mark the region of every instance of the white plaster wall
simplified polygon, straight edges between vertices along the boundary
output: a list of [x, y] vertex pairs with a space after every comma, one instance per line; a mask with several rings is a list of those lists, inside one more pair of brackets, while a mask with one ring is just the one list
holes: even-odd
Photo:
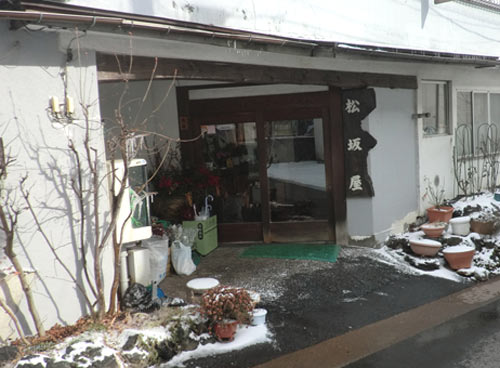
[[[12, 189], [7, 196], [18, 206], [24, 206], [18, 189], [20, 178], [27, 176], [25, 186], [30, 192], [30, 199], [47, 236], [57, 249], [57, 253], [80, 283], [84, 279], [81, 263], [75, 256], [78, 236], [77, 204], [71, 194], [71, 173], [75, 166], [68, 148], [68, 138], [72, 138], [80, 150], [84, 131], [81, 127], [81, 119], [64, 128], [58, 127], [49, 120], [47, 112], [50, 96], [58, 96], [60, 101], [64, 101], [64, 90], [61, 72], [65, 71], [68, 81], [68, 95], [73, 97], [77, 105], [75, 118], [83, 118], [77, 101], [84, 101], [90, 105], [91, 135], [91, 144], [102, 160], [101, 171], [104, 167], [102, 131], [99, 127], [99, 109], [94, 103], [97, 99], [97, 85], [94, 52], [88, 51], [77, 57], [64, 69], [66, 55], [59, 51], [57, 35], [53, 33], [22, 30], [10, 32], [8, 22], [0, 22], [0, 79], [4, 93], [0, 103], [0, 134], [8, 151], [16, 160], [9, 172], [5, 186]], [[88, 311], [74, 284], [52, 254], [37, 228], [29, 212], [25, 210], [20, 214], [15, 249], [25, 269], [37, 271], [32, 289], [44, 327], [49, 328], [56, 323], [72, 323]], [[15, 309], [26, 334], [36, 333], [24, 299], [20, 304], [14, 303], [10, 306]], [[104, 267], [106, 296], [110, 285], [112, 267]], [[102, 195], [100, 213], [105, 213], [109, 208], [108, 196]], [[112, 263], [111, 254], [107, 249], [102, 257], [104, 265]], [[1, 338], [9, 337], [12, 331], [3, 329], [0, 333]], [[90, 228], [90, 234], [87, 243], [92, 243]], [[103, 193], [107, 193], [107, 187], [103, 186]], [[0, 318], [8, 318], [1, 312]]]
[[347, 198], [348, 229], [350, 237], [368, 236], [375, 235], [376, 240], [382, 240], [390, 233], [397, 230], [393, 224], [396, 219], [401, 219], [415, 211], [418, 206], [418, 173], [417, 166], [418, 156], [416, 123], [411, 116], [415, 103], [415, 91], [411, 90], [375, 88], [377, 107], [363, 122], [362, 127], [372, 135], [377, 140], [377, 144], [370, 152], [368, 158], [369, 173], [372, 179], [375, 195], [371, 198]]
[[268, 34], [310, 40], [320, 40], [351, 43], [362, 45], [373, 45], [457, 53], [499, 56], [500, 52], [498, 30], [500, 19], [497, 13], [454, 1], [436, 5], [433, 0], [384, 0], [316, 1], [282, 0], [269, 1], [263, 0], [220, 0], [216, 2], [208, 0], [182, 0], [162, 2], [158, 1], [110, 0], [105, 2], [98, 0], [68, 0], [70, 4], [166, 18]]

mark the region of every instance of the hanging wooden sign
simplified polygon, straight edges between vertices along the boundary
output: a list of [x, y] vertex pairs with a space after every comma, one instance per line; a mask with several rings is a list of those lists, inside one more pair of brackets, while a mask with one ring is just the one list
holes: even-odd
[[342, 107], [343, 113], [344, 135], [345, 167], [346, 183], [346, 193], [347, 197], [370, 197], [374, 196], [374, 191], [372, 181], [368, 173], [367, 162], [368, 152], [377, 144], [377, 140], [367, 132], [361, 128], [361, 123], [376, 107], [375, 93], [373, 89], [356, 89], [342, 91]]

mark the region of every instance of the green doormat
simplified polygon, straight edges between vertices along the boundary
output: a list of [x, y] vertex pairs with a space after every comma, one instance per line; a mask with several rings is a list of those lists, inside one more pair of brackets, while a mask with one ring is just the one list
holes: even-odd
[[243, 251], [240, 257], [245, 258], [278, 258], [289, 259], [312, 260], [331, 262], [335, 262], [341, 247], [333, 244], [260, 244], [251, 246]]

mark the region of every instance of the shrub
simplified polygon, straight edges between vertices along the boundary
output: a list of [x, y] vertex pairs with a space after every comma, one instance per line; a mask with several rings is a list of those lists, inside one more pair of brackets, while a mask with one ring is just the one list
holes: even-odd
[[223, 286], [219, 286], [206, 291], [202, 296], [201, 309], [201, 313], [208, 318], [210, 325], [213, 325], [219, 322], [226, 322], [231, 320], [235, 320], [242, 324], [250, 324], [252, 315], [251, 313], [254, 307], [254, 304], [247, 290], [240, 288], [235, 288]]

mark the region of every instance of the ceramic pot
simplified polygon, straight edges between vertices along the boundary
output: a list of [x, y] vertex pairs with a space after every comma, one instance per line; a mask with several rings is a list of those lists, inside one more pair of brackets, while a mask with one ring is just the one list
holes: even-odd
[[470, 231], [485, 235], [489, 235], [493, 234], [494, 230], [495, 230], [493, 221], [480, 221], [473, 219], [471, 219], [470, 224]]
[[471, 266], [473, 257], [475, 253], [475, 249], [473, 247], [465, 246], [452, 246], [454, 247], [449, 247], [443, 250], [443, 254], [450, 267], [454, 270], [465, 268], [470, 268]]
[[427, 209], [427, 216], [429, 220], [429, 222], [443, 222], [448, 223], [451, 218], [453, 214], [453, 207], [443, 206], [438, 207], [440, 208], [432, 207]]
[[459, 217], [453, 218], [450, 220], [451, 230], [454, 235], [465, 236], [467, 236], [470, 232], [470, 217], [468, 216], [462, 216], [464, 217]]
[[427, 256], [435, 256], [441, 247], [443, 245], [439, 242], [434, 240], [426, 239], [414, 239], [410, 241], [410, 246], [413, 252], [418, 255]]
[[421, 225], [421, 229], [425, 234], [427, 236], [433, 238], [437, 238], [441, 236], [445, 229], [446, 225], [446, 224], [442, 222], [438, 222], [436, 223], [428, 223]]
[[267, 310], [262, 308], [257, 308], [253, 310], [252, 315], [252, 325], [256, 326], [265, 324], [266, 320]]
[[238, 321], [225, 321], [223, 322], [219, 322], [215, 324], [214, 329], [214, 334], [218, 341], [223, 342], [229, 342], [234, 340], [234, 336], [236, 332], [238, 325]]

